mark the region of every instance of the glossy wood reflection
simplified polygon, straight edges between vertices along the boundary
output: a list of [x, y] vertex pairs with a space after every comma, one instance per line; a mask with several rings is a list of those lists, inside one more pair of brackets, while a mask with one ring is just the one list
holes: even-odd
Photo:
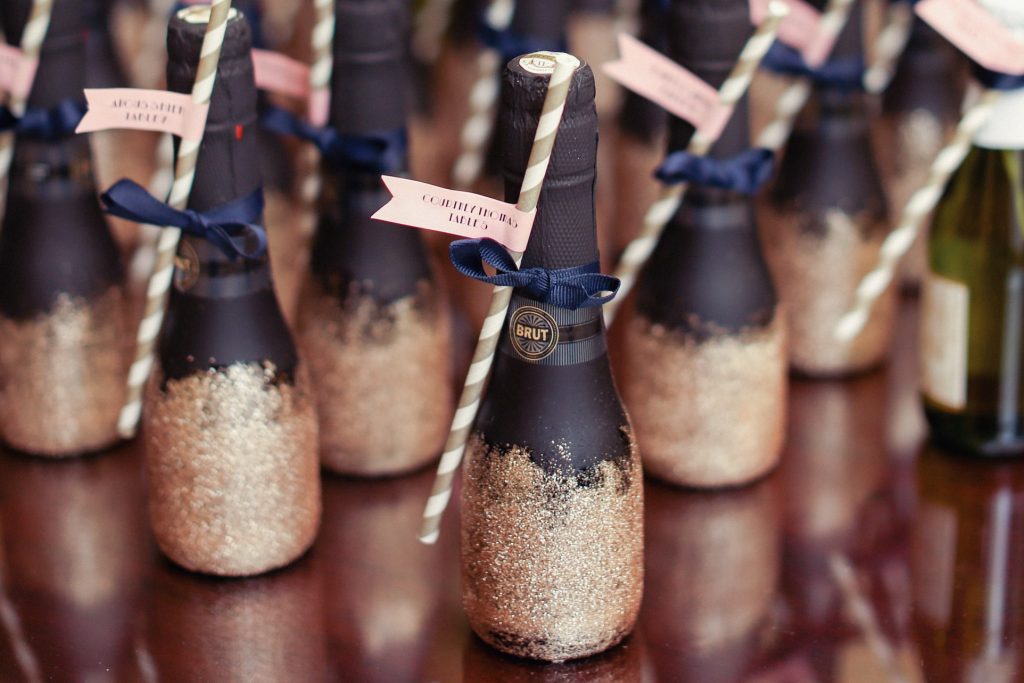
[[332, 681], [474, 683], [604, 681], [687, 683], [1013, 683], [1024, 679], [1024, 463], [972, 461], [920, 445], [922, 434], [913, 386], [916, 318], [909, 308], [901, 321], [894, 363], [889, 368], [842, 382], [793, 381], [790, 394], [789, 440], [780, 469], [751, 487], [715, 492], [690, 491], [647, 482], [645, 596], [638, 630], [620, 647], [586, 660], [550, 666], [500, 655], [471, 635], [458, 597], [458, 510], [450, 512], [438, 547], [422, 547], [414, 537], [433, 472], [375, 482], [324, 476], [324, 518], [317, 543], [308, 555], [284, 571], [240, 581], [197, 576], [176, 568], [159, 556], [147, 530], [140, 454], [135, 444], [74, 461], [51, 462], [0, 451], [0, 681], [221, 682]]

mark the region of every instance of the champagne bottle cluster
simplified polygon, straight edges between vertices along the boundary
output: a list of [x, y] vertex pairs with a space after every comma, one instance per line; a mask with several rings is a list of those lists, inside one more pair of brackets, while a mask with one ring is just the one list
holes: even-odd
[[[859, 83], [867, 50], [860, 4], [856, 4], [825, 65], [806, 69], [812, 92], [765, 190], [694, 179], [661, 236], [614, 328], [606, 330], [600, 305], [555, 299], [546, 288], [567, 272], [606, 273], [637, 228], [656, 185], [645, 177], [663, 156], [686, 151], [695, 127], [627, 94], [617, 110], [596, 65], [582, 62], [572, 77], [520, 273], [538, 279], [513, 291], [488, 382], [466, 445], [461, 494], [461, 592], [469, 624], [485, 643], [508, 654], [552, 662], [606, 651], [630, 635], [638, 616], [644, 585], [644, 474], [660, 479], [660, 505], [671, 509], [673, 490], [754, 487], [778, 466], [786, 438], [788, 376], [841, 381], [877, 369], [888, 357], [896, 317], [908, 310], [891, 284], [852, 341], [837, 337], [836, 326], [879, 259], [892, 222], [956, 125], [963, 66], [939, 36], [918, 21], [888, 93], [871, 99]], [[436, 462], [444, 447], [486, 290], [439, 261], [451, 240], [370, 218], [390, 199], [381, 174], [452, 184], [452, 165], [471, 141], [483, 160], [477, 190], [502, 187], [505, 202], [518, 201], [557, 51], [610, 54], [612, 3], [558, 0], [455, 4], [433, 82], [428, 62], [411, 63], [411, 10], [406, 0], [335, 0], [328, 121], [317, 131], [276, 111], [320, 151], [264, 130], [260, 121], [281, 101], [256, 90], [253, 35], [285, 45], [302, 17], [283, 3], [252, 26], [261, 3], [236, 3], [229, 16], [187, 209], [212, 224], [226, 207], [255, 206], [233, 251], [208, 233], [183, 235], [144, 400], [141, 435], [150, 526], [162, 553], [187, 570], [221, 576], [259, 575], [297, 561], [315, 542], [320, 525], [322, 477], [401, 477]], [[115, 445], [142, 285], [130, 276], [132, 257], [154, 234], [103, 216], [92, 166], [156, 169], [151, 138], [126, 153], [111, 133], [95, 138], [18, 126], [0, 233], [0, 438], [13, 449], [54, 459], [101, 451]], [[973, 453], [1014, 456], [1024, 452], [1024, 262], [1024, 88], [1008, 88], [939, 203], [925, 251], [905, 275], [923, 291], [921, 360], [924, 409], [936, 440]], [[162, 79], [117, 62], [129, 42], [107, 31], [103, 5], [56, 0], [27, 107], [38, 114], [81, 99], [84, 86]], [[641, 36], [715, 89], [723, 85], [753, 32], [748, 0], [643, 2]], [[191, 5], [162, 18], [167, 45], [140, 47], [167, 57], [163, 78], [172, 93], [193, 91], [210, 9]], [[751, 105], [744, 96], [703, 162], [730, 169], [753, 145]], [[748, 519], [754, 562], [780, 554], [771, 531], [775, 496], [764, 494], [771, 516]], [[686, 571], [708, 570], [697, 558], [729, 553], [707, 542], [711, 524], [687, 526]], [[741, 576], [760, 597], [757, 615], [736, 621], [717, 646], [748, 638], [778, 578], [765, 574], [765, 586]], [[17, 46], [29, 17], [30, 0], [0, 4], [5, 41]], [[486, 47], [501, 56], [496, 70], [467, 68], [478, 24]], [[1006, 0], [983, 0], [1023, 35], [1024, 16]], [[672, 607], [712, 609], [682, 583]], [[462, 116], [474, 106], [490, 125], [459, 131]], [[616, 143], [599, 148], [599, 129]]]

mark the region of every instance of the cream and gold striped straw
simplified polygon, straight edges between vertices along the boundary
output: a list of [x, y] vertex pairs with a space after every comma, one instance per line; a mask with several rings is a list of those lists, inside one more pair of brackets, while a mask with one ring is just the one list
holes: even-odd
[[[773, 119], [756, 138], [755, 146], [765, 148], [777, 153], [782, 150], [790, 136], [797, 117], [809, 100], [812, 90], [812, 84], [808, 79], [800, 78], [786, 88], [777, 100]], [[830, 0], [822, 16], [820, 30], [834, 41], [844, 29], [855, 0]]]
[[[309, 76], [310, 85], [309, 116], [311, 123], [317, 126], [323, 126], [328, 122], [320, 119], [326, 111], [315, 111], [319, 107], [326, 109], [330, 98], [331, 80], [333, 69], [333, 49], [336, 19], [335, 10], [335, 0], [314, 0], [314, 10], [315, 14], [311, 40], [313, 59]], [[303, 226], [302, 238], [308, 240], [315, 230], [316, 220], [314, 206], [321, 193], [322, 181], [320, 170], [321, 153], [313, 144], [304, 147], [300, 158], [302, 170], [300, 174], [299, 195], [303, 207], [307, 209], [308, 224]], [[303, 262], [307, 261], [309, 257], [303, 256]]]
[[914, 14], [912, 3], [908, 1], [890, 2], [887, 9], [885, 22], [874, 41], [872, 59], [871, 63], [866, 70], [863, 79], [864, 88], [869, 94], [878, 95], [885, 91], [895, 74], [898, 62], [908, 43], [914, 23]]
[[[433, 544], [438, 539], [441, 520], [450, 498], [456, 472], [460, 467], [468, 438], [476, 417], [484, 384], [490, 371], [513, 292], [513, 287], [494, 286], [491, 302], [483, 324], [440, 462], [431, 493], [424, 510], [420, 540], [426, 544]], [[537, 206], [574, 73], [581, 63], [570, 54], [540, 52], [529, 56], [552, 59], [554, 63], [516, 207], [522, 212], [533, 212]], [[522, 260], [523, 253], [515, 252], [511, 254], [518, 268]]]
[[[53, 6], [53, 0], [34, 0], [29, 17], [22, 34], [20, 48], [23, 59], [38, 59], [40, 51], [49, 27]], [[13, 130], [0, 134], [0, 216], [3, 215], [6, 201], [7, 179], [13, 159], [16, 134]], [[12, 114], [19, 117], [24, 114], [27, 103], [27, 96], [12, 92], [6, 99], [6, 103]]]
[[911, 196], [903, 210], [898, 224], [882, 243], [878, 264], [860, 282], [855, 293], [855, 300], [850, 310], [841, 317], [834, 332], [836, 338], [843, 341], [853, 339], [862, 331], [878, 298], [884, 293], [892, 281], [900, 261], [916, 240], [926, 217], [935, 209], [951, 176], [960, 166], [970, 150], [974, 136], [989, 117], [1001, 94], [997, 89], [986, 89], [962, 117], [949, 144], [940, 151], [933, 162], [926, 183]]
[[[611, 324], [620, 306], [634, 285], [640, 271], [652, 254], [665, 227], [677, 211], [687, 190], [687, 184], [665, 186], [660, 196], [647, 211], [640, 233], [626, 247], [613, 274], [621, 281], [618, 296], [604, 307], [604, 319], [607, 326]], [[767, 16], [744, 46], [732, 71], [718, 90], [718, 102], [725, 107], [733, 107], [746, 93], [760, 63], [776, 38], [780, 23], [789, 11], [785, 3], [774, 0], [769, 5]], [[698, 130], [694, 134], [687, 147], [688, 153], [703, 156], [709, 152], [716, 140]]]
[[[460, 153], [455, 162], [452, 171], [452, 180], [457, 189], [469, 189], [479, 177], [482, 169], [487, 148], [494, 126], [496, 107], [500, 92], [500, 80], [501, 54], [490, 47], [482, 47], [477, 57], [477, 77], [469, 93], [469, 115], [463, 126], [460, 137]], [[504, 31], [510, 26], [515, 9], [514, 0], [492, 0], [485, 13], [484, 20], [494, 31]]]
[[[138, 330], [135, 356], [128, 375], [126, 400], [119, 417], [118, 430], [122, 437], [130, 438], [135, 435], [141, 414], [143, 391], [152, 369], [156, 348], [156, 341], [161, 329], [174, 269], [174, 258], [180, 237], [180, 229], [167, 227], [161, 231], [154, 268], [147, 287], [145, 308]], [[204, 14], [208, 17], [192, 98], [196, 104], [208, 105], [211, 100], [221, 52], [231, 8], [231, 0], [213, 0], [209, 6], [197, 6], [182, 10], [200, 17]], [[182, 210], [186, 208], [193, 183], [201, 142], [181, 139], [175, 169], [175, 177], [168, 202], [173, 207]]]

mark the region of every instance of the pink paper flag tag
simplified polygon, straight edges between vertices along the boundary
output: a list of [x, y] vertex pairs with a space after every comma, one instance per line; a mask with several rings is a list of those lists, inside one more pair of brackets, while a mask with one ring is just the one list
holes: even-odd
[[373, 215], [373, 219], [470, 238], [491, 238], [512, 251], [521, 252], [526, 249], [536, 212], [521, 212], [515, 205], [471, 193], [441, 188], [426, 183], [399, 177], [381, 176], [393, 198]]
[[38, 63], [37, 59], [26, 58], [18, 48], [4, 44], [0, 44], [0, 90], [9, 93], [20, 100], [28, 97], [32, 87]]
[[209, 104], [203, 105], [195, 103], [191, 95], [157, 90], [122, 88], [105, 89], [84, 89], [88, 110], [75, 132], [81, 133], [113, 129], [134, 129], [167, 132], [192, 141], [201, 140], [209, 108]]
[[982, 66], [990, 70], [1015, 75], [1024, 75], [1024, 41], [1019, 40], [991, 14], [983, 7], [972, 0], [923, 0], [914, 7], [918, 15], [957, 47]]
[[606, 74], [625, 87], [661, 106], [672, 114], [689, 122], [707, 136], [716, 139], [731, 116], [732, 110], [720, 104], [717, 91], [694, 74], [672, 60], [627, 34], [618, 34], [618, 41], [621, 59], [603, 64], [603, 69]]
[[310, 69], [308, 65], [282, 54], [262, 49], [253, 49], [252, 56], [254, 65], [255, 81], [258, 88], [267, 91], [289, 97], [304, 99], [309, 98], [309, 77]]
[[[803, 0], [783, 0], [790, 11], [779, 25], [778, 36], [779, 40], [800, 52], [805, 62], [812, 68], [818, 68], [824, 63], [832, 49], [837, 36], [829, 34], [821, 30], [821, 12]], [[767, 17], [770, 0], [750, 0], [751, 20], [754, 25], [760, 25]]]

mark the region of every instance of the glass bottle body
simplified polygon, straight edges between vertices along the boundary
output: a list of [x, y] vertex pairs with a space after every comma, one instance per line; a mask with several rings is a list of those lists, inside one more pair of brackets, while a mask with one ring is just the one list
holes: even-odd
[[87, 138], [52, 142], [19, 139], [12, 167], [0, 245], [0, 335], [5, 340], [0, 349], [0, 429], [6, 442], [17, 449], [50, 457], [63, 457], [102, 449], [118, 441], [116, 422], [123, 398], [126, 368], [126, 331], [123, 272], [118, 251], [96, 201]]
[[802, 117], [790, 139], [775, 185], [763, 202], [760, 223], [765, 253], [788, 318], [790, 365], [798, 373], [814, 377], [844, 376], [869, 369], [884, 361], [890, 346], [896, 291], [891, 285], [877, 302], [863, 331], [851, 341], [839, 341], [834, 332], [839, 319], [853, 303], [855, 291], [865, 274], [875, 267], [888, 227], [887, 203], [872, 150], [863, 95], [839, 90], [819, 89], [817, 101]]
[[996, 150], [975, 146], [953, 178], [935, 212], [929, 244], [929, 270], [925, 282], [922, 315], [921, 359], [923, 403], [933, 439], [949, 447], [981, 455], [1018, 455], [1024, 452], [1024, 406], [1021, 383], [1024, 309], [1024, 186], [1022, 175], [1024, 153], [1020, 150]]

